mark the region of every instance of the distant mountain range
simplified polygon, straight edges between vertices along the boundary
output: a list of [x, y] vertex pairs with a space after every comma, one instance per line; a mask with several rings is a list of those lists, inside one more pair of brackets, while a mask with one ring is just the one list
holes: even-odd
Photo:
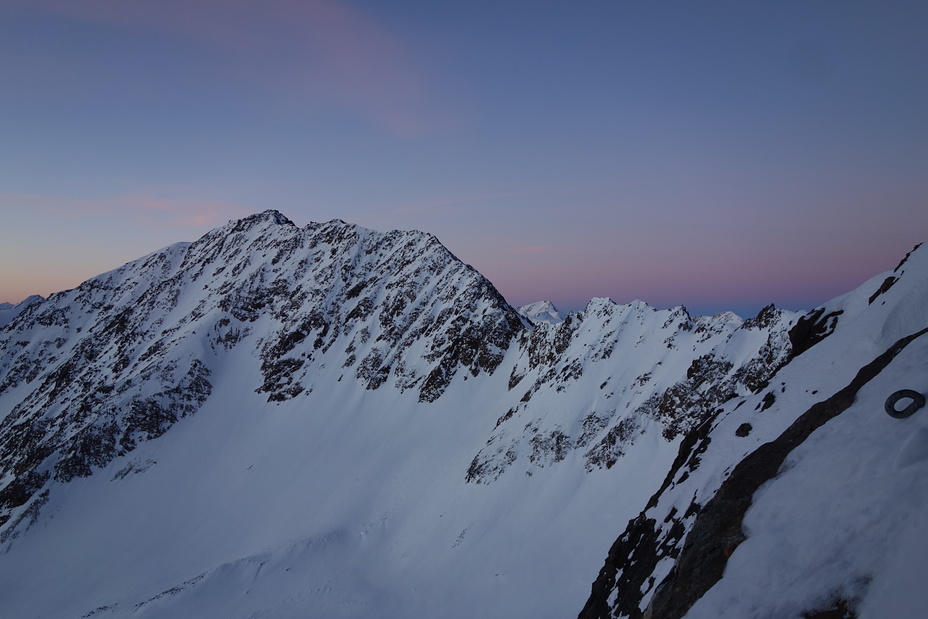
[[729, 312], [708, 317], [601, 299], [563, 317], [549, 301], [513, 309], [489, 281], [424, 232], [375, 232], [337, 220], [300, 227], [272, 210], [218, 227], [193, 243], [177, 243], [63, 292], [0, 308], [0, 616], [19, 617], [736, 617], [916, 617], [928, 600], [917, 580], [926, 567], [924, 526], [928, 495], [928, 412], [897, 419], [884, 412], [886, 398], [903, 388], [928, 393], [928, 252], [917, 248], [895, 269], [808, 313], [767, 308], [746, 321]]

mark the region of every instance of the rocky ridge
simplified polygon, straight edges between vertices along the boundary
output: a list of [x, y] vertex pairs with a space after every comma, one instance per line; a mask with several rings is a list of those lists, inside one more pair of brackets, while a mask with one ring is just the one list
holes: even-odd
[[743, 322], [732, 314], [694, 318], [682, 307], [659, 311], [640, 301], [621, 306], [607, 299], [593, 299], [582, 312], [570, 314], [560, 323], [538, 323], [533, 331], [525, 330], [517, 341], [518, 355], [509, 368], [509, 389], [519, 395], [518, 401], [501, 415], [484, 448], [475, 457], [467, 473], [467, 481], [485, 483], [494, 480], [521, 458], [526, 464], [521, 470], [530, 475], [533, 467], [549, 466], [565, 459], [570, 451], [579, 450], [586, 470], [612, 467], [643, 432], [654, 430], [671, 442], [714, 415], [721, 403], [759, 390], [791, 353], [788, 332], [797, 314], [768, 307], [757, 317]]
[[86, 475], [145, 441], [157, 438], [179, 419], [194, 413], [211, 393], [211, 374], [226, 353], [248, 339], [260, 368], [261, 382], [254, 387], [272, 403], [291, 399], [312, 388], [314, 368], [325, 365], [330, 348], [346, 351], [343, 374], [367, 389], [376, 389], [388, 382], [401, 391], [415, 389], [421, 402], [435, 401], [460, 370], [474, 376], [495, 371], [512, 339], [524, 328], [522, 319], [485, 278], [453, 256], [434, 237], [418, 232], [377, 233], [338, 220], [299, 228], [276, 211], [267, 211], [215, 229], [194, 243], [175, 244], [23, 309], [0, 334], [0, 396], [8, 407], [0, 421], [0, 541], [7, 540], [13, 525], [34, 511], [52, 481], [63, 482]]
[[534, 304], [519, 315], [480, 274], [458, 260], [432, 236], [418, 232], [379, 233], [337, 220], [298, 227], [277, 211], [266, 211], [215, 229], [194, 242], [172, 245], [40, 302], [24, 305], [0, 335], [0, 396], [9, 408], [0, 422], [0, 456], [5, 480], [0, 488], [0, 543], [15, 534], [16, 526], [33, 517], [52, 484], [86, 476], [145, 441], [160, 437], [178, 420], [195, 413], [212, 392], [211, 375], [229, 352], [246, 342], [259, 368], [260, 382], [253, 387], [273, 404], [313, 391], [321, 368], [339, 366], [338, 380], [352, 379], [365, 389], [415, 390], [421, 403], [436, 401], [459, 372], [475, 377], [502, 369], [510, 378], [498, 422], [462, 477], [469, 483], [489, 483], [514, 466], [524, 473], [560, 463], [572, 452], [581, 453], [586, 471], [612, 467], [643, 432], [653, 429], [670, 442], [710, 417], [721, 402], [757, 389], [790, 353], [787, 331], [796, 315], [770, 307], [746, 322], [729, 313], [693, 319], [683, 307], [658, 311], [639, 301], [623, 306], [602, 298], [562, 320], [551, 303]]

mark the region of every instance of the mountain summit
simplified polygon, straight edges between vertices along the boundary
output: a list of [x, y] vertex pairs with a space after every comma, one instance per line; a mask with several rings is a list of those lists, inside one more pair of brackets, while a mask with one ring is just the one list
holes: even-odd
[[158, 437], [180, 418], [195, 413], [212, 391], [211, 375], [229, 351], [248, 338], [259, 373], [254, 389], [272, 403], [288, 400], [314, 388], [314, 369], [337, 362], [341, 375], [375, 390], [388, 380], [401, 391], [414, 388], [424, 403], [439, 397], [460, 368], [474, 376], [495, 370], [514, 335], [522, 329], [521, 319], [485, 278], [458, 260], [432, 236], [416, 232], [377, 233], [338, 220], [299, 228], [277, 211], [267, 211], [217, 228], [192, 244], [175, 244], [22, 310], [0, 341], [0, 395], [16, 392], [16, 403], [0, 424], [0, 457], [16, 475], [0, 491], [0, 519], [4, 520], [50, 480], [68, 481], [131, 451], [141, 441]]
[[[193, 243], [175, 244], [11, 313], [10, 323], [0, 329], [0, 519], [0, 615], [46, 617], [571, 616], [583, 609], [588, 616], [682, 616], [691, 609], [717, 614], [711, 592], [730, 580], [689, 582], [724, 565], [697, 541], [718, 521], [715, 494], [763, 504], [757, 487], [785, 462], [833, 471], [795, 446], [821, 444], [818, 458], [841, 463], [842, 436], [861, 454], [860, 434], [845, 427], [833, 435], [828, 420], [874, 406], [891, 386], [917, 388], [914, 371], [927, 359], [920, 337], [928, 263], [921, 249], [897, 269], [810, 313], [787, 312], [770, 306], [748, 321], [732, 314], [692, 318], [683, 307], [659, 311], [640, 301], [624, 305], [600, 298], [563, 318], [549, 303], [513, 309], [486, 279], [424, 232], [377, 232], [336, 220], [299, 227], [274, 210], [218, 227]], [[830, 604], [863, 609], [895, 594], [890, 571], [860, 570], [850, 558], [826, 580], [815, 571], [838, 540], [781, 565], [829, 588], [831, 599], [799, 588], [782, 605], [754, 591], [754, 608], [813, 610]], [[771, 549], [752, 534], [781, 526], [776, 519], [740, 521], [743, 515], [724, 516], [737, 524], [731, 549], [758, 573]], [[879, 516], [907, 490], [906, 506], [919, 510], [927, 494], [917, 481], [874, 489], [863, 473], [851, 480], [878, 495], [870, 509]], [[884, 436], [895, 469], [909, 475], [925, 466], [918, 428], [910, 438]], [[781, 496], [805, 496], [794, 477], [783, 477]], [[860, 520], [835, 516], [836, 530], [857, 534]], [[900, 429], [866, 422], [860, 431], [878, 436]], [[901, 544], [903, 532], [880, 528], [878, 539]], [[882, 413], [880, 423], [922, 424], [917, 415], [902, 423]], [[898, 570], [922, 564], [890, 561], [883, 562]], [[767, 477], [747, 475], [759, 460]], [[837, 491], [815, 487], [823, 500]]]

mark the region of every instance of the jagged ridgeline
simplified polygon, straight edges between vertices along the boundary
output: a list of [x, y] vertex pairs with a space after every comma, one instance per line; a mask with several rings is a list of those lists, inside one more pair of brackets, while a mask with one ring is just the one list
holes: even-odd
[[[792, 465], [812, 479], [798, 451], [836, 423], [857, 419], [841, 437], [883, 436], [881, 446], [909, 440], [899, 456], [881, 454], [890, 467], [920, 470], [928, 439], [884, 436], [920, 419], [896, 420], [882, 412], [887, 389], [922, 389], [917, 383], [894, 385], [890, 377], [912, 377], [923, 362], [928, 258], [918, 251], [896, 269], [807, 314], [766, 307], [755, 317], [693, 316], [684, 308], [656, 309], [639, 300], [622, 305], [600, 298], [565, 316], [547, 301], [511, 308], [490, 282], [422, 231], [379, 233], [338, 220], [299, 227], [274, 210], [218, 227], [193, 243], [177, 243], [63, 292], [0, 309], [0, 582], [9, 583], [0, 599], [2, 616], [172, 617], [198, 608], [199, 616], [574, 616], [583, 606], [588, 617], [672, 617], [723, 616], [707, 601], [715, 591], [747, 591], [750, 583], [721, 576], [729, 558], [754, 548], [744, 511]], [[775, 604], [758, 593], [751, 604], [783, 617], [832, 608], [856, 610], [880, 575], [850, 567], [821, 582], [823, 598], [793, 586]], [[927, 490], [884, 482], [900, 502], [928, 495]], [[869, 408], [897, 426], [871, 425]], [[750, 616], [743, 603], [726, 616]], [[54, 581], [53, 596], [36, 586]]]
[[496, 370], [513, 338], [523, 329], [523, 321], [484, 277], [454, 257], [434, 236], [419, 232], [380, 233], [336, 220], [300, 228], [276, 211], [266, 211], [213, 230], [195, 242], [174, 244], [23, 310], [0, 336], [0, 396], [16, 402], [0, 421], [0, 456], [5, 480], [0, 491], [0, 523], [33, 499], [50, 479], [65, 481], [84, 475], [133, 449], [140, 442], [161, 436], [176, 420], [196, 412], [211, 392], [211, 374], [220, 356], [252, 335], [262, 381], [253, 387], [272, 403], [295, 398], [311, 387], [310, 375], [334, 346], [346, 352], [344, 376], [374, 390], [388, 381], [399, 390], [415, 390], [421, 403], [436, 400], [459, 370], [475, 375]]
[[[177, 243], [24, 309], [1, 336], [0, 393], [16, 403], [0, 424], [0, 447], [6, 482], [0, 490], [0, 520], [33, 513], [27, 503], [41, 503], [47, 483], [83, 476], [167, 431], [179, 419], [195, 413], [212, 391], [211, 375], [224, 355], [247, 339], [260, 367], [260, 382], [253, 387], [271, 402], [284, 402], [313, 389], [315, 371], [333, 361], [343, 368], [341, 376], [372, 390], [388, 384], [401, 391], [414, 390], [423, 404], [437, 400], [458, 372], [493, 374], [512, 344], [520, 351], [510, 367], [508, 389], [526, 389], [514, 403], [501, 410], [497, 426], [466, 472], [467, 482], [493, 481], [520, 456], [529, 469], [560, 462], [570, 450], [583, 450], [586, 469], [611, 467], [644, 430], [646, 419], [658, 421], [668, 441], [704, 420], [720, 402], [760, 386], [790, 351], [786, 332], [794, 315], [769, 307], [756, 319], [744, 322], [729, 314], [692, 319], [684, 308], [658, 311], [640, 302], [621, 307], [606, 299], [593, 300], [585, 311], [561, 321], [538, 321], [537, 328], [511, 308], [487, 279], [452, 255], [435, 237], [417, 231], [381, 233], [336, 220], [299, 227], [276, 211], [266, 211], [213, 230], [194, 243]], [[595, 377], [595, 405], [558, 405], [559, 397], [573, 383], [591, 387]]]

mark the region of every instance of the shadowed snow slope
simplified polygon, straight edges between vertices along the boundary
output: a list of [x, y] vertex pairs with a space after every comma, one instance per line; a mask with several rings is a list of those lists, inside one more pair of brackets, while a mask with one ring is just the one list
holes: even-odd
[[923, 410], [906, 419], [894, 419], [883, 410], [889, 395], [903, 388], [928, 393], [928, 252], [921, 248], [911, 253], [895, 271], [875, 278], [862, 287], [809, 313], [792, 331], [795, 357], [759, 393], [727, 402], [712, 420], [688, 437], [662, 487], [614, 543], [581, 617], [871, 617], [913, 618], [924, 616], [928, 595], [918, 579], [928, 565], [925, 532], [928, 501], [928, 414]]
[[[702, 506], [742, 457], [782, 432], [810, 405], [846, 386], [860, 369], [919, 321], [926, 260], [917, 251], [884, 287], [881, 278], [807, 316], [769, 307], [745, 322], [731, 314], [692, 318], [683, 307], [667, 310], [597, 299], [560, 322], [525, 320], [484, 278], [425, 233], [371, 231], [336, 220], [300, 228], [273, 210], [215, 229], [194, 243], [173, 245], [19, 311], [0, 334], [0, 615], [14, 617], [564, 617], [580, 611], [615, 536], [665, 483], [649, 509], [672, 515], [661, 527], [688, 530], [699, 513], [683, 513], [695, 495]], [[922, 555], [886, 551], [879, 570], [863, 573], [849, 557], [828, 591], [862, 608], [894, 594], [891, 579]], [[734, 554], [762, 573], [777, 547], [769, 541], [796, 516], [770, 514], [759, 507], [777, 498], [779, 480], [761, 490], [744, 523], [751, 533]], [[782, 479], [796, 509], [842, 492], [849, 509], [862, 510], [854, 488], [817, 487], [829, 478], [800, 473], [807, 457], [797, 450], [790, 455], [802, 487]], [[881, 407], [887, 380], [919, 365], [920, 339], [909, 345], [860, 391]], [[891, 454], [893, 471], [920, 471], [928, 449], [917, 434]], [[861, 407], [856, 403], [801, 445], [814, 455], [858, 438], [826, 435], [823, 449], [812, 449], [820, 434]], [[920, 524], [909, 518], [858, 544], [898, 543]], [[802, 550], [808, 562], [825, 561], [843, 544], [839, 526], [818, 551]], [[812, 608], [802, 589], [785, 587], [775, 609]], [[677, 457], [696, 445], [703, 465]], [[603, 608], [616, 602], [614, 588], [603, 587]], [[902, 424], [877, 410], [874, 423]], [[893, 486], [883, 480], [880, 497], [895, 498]], [[753, 431], [736, 437], [737, 425], [750, 420]], [[919, 502], [925, 489], [899, 486]], [[668, 558], [652, 571], [661, 578], [669, 571]], [[879, 436], [877, 426], [858, 436]]]

